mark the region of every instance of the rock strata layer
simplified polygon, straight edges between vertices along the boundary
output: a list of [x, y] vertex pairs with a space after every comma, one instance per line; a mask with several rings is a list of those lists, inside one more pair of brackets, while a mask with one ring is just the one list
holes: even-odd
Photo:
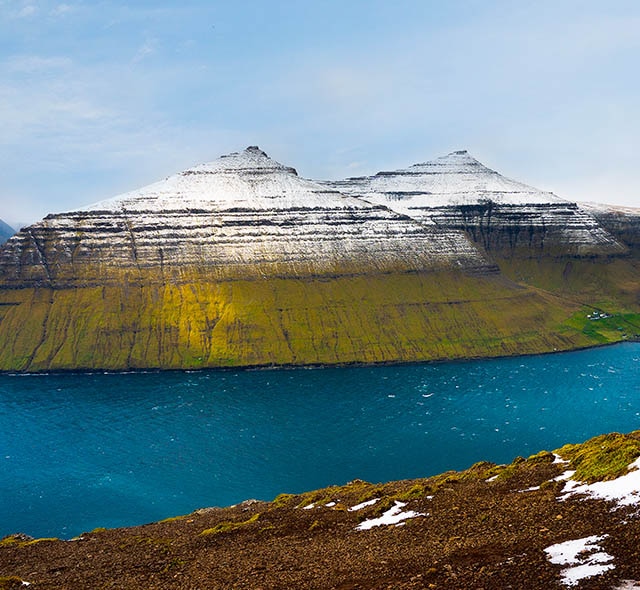
[[576, 255], [581, 256], [621, 254], [627, 250], [590, 213], [555, 195], [507, 178], [488, 168], [469, 155], [467, 151], [456, 151], [440, 158], [399, 170], [379, 173], [373, 176], [353, 178], [325, 183], [329, 187], [386, 207], [429, 225], [466, 231], [475, 242], [491, 253], [534, 257], [542, 255]]
[[190, 169], [144, 188], [93, 205], [83, 210], [53, 215], [19, 232], [0, 253], [0, 280], [6, 286], [49, 286], [98, 285], [121, 280], [125, 270], [129, 281], [143, 280], [180, 281], [192, 271], [217, 279], [354, 274], [370, 272], [415, 271], [441, 268], [459, 268], [481, 272], [491, 268], [480, 252], [460, 230], [425, 227], [385, 207], [366, 202], [298, 177], [294, 169], [278, 164], [254, 146], [241, 153], [225, 156], [211, 163]]
[[602, 204], [590, 203], [582, 203], [580, 207], [594, 217], [599, 223], [603, 227], [613, 235], [619, 241], [626, 245], [636, 256], [640, 255], [640, 208], [615, 206]]

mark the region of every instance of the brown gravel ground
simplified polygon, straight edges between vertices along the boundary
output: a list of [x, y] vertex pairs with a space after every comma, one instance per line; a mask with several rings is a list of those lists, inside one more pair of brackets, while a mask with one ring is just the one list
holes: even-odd
[[[592, 535], [608, 535], [600, 546], [615, 558], [613, 571], [581, 581], [574, 589], [632, 589], [640, 578], [640, 519], [633, 508], [613, 510], [611, 505], [601, 501], [573, 498], [562, 502], [557, 498], [564, 483], [549, 481], [567, 469], [566, 465], [554, 464], [552, 454], [540, 454], [526, 460], [518, 459], [510, 466], [477, 465], [464, 472], [445, 474], [432, 478], [374, 485], [359, 481], [297, 496], [282, 495], [272, 503], [249, 501], [234, 507], [205, 509], [183, 517], [139, 527], [89, 532], [72, 541], [38, 540], [15, 536], [0, 541], [0, 589], [12, 588], [47, 589], [174, 589], [193, 590], [216, 589], [310, 589], [370, 590], [395, 589], [541, 589], [562, 588], [560, 573], [563, 566], [550, 564], [543, 549], [553, 544]], [[355, 530], [360, 521], [382, 515], [396, 500], [406, 502], [405, 509], [425, 514], [406, 520], [402, 526], [387, 525], [365, 530]], [[377, 503], [354, 512], [347, 508], [372, 498], [381, 498]], [[540, 484], [540, 490], [521, 491]], [[314, 508], [302, 509], [314, 502]]]

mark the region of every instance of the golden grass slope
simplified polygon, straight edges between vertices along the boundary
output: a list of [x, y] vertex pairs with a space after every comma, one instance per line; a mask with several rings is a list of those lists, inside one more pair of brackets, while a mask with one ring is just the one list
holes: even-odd
[[312, 277], [268, 278], [260, 280], [206, 281], [199, 277], [176, 284], [162, 284], [154, 281], [56, 289], [32, 288], [0, 290], [0, 371], [175, 369], [218, 367], [402, 362], [538, 353], [569, 349], [622, 339], [627, 333], [614, 329], [602, 334], [595, 323], [581, 320], [588, 311], [580, 302], [512, 282], [499, 275], [473, 276], [457, 271], [434, 271]]

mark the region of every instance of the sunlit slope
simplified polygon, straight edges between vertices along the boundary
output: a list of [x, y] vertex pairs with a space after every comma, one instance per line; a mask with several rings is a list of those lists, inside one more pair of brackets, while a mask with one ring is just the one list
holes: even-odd
[[503, 274], [518, 282], [550, 291], [562, 297], [591, 306], [607, 314], [623, 314], [629, 318], [634, 327], [616, 325], [614, 329], [619, 332], [632, 332], [636, 335], [640, 333], [640, 279], [640, 209], [626, 208], [591, 204], [586, 208], [602, 226], [607, 231], [628, 249], [623, 255], [574, 256], [558, 253], [554, 256], [550, 255], [526, 258], [516, 256], [504, 251], [494, 253], [493, 257]]
[[196, 281], [172, 286], [148, 282], [126, 287], [114, 285], [64, 289], [32, 288], [0, 291], [0, 370], [35, 371], [79, 369], [105, 369], [180, 368], [396, 362], [537, 353], [586, 346], [600, 341], [567, 322], [582, 308], [549, 294], [517, 286], [496, 276], [479, 277], [453, 271], [421, 273], [395, 273], [315, 278], [278, 278], [216, 282]]

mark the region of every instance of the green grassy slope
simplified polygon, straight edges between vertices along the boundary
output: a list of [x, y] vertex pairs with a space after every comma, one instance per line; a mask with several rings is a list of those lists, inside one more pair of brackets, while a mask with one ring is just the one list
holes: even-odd
[[424, 273], [395, 273], [313, 278], [271, 278], [260, 280], [213, 281], [193, 280], [174, 285], [146, 281], [138, 285], [114, 285], [63, 289], [31, 288], [0, 291], [0, 370], [34, 371], [78, 369], [184, 368], [357, 363], [400, 362], [523, 354], [563, 350], [623, 339], [625, 333], [617, 330], [617, 314], [601, 323], [581, 321], [590, 310], [572, 298], [566, 299], [535, 288], [519, 286], [495, 274], [481, 277], [450, 271]]
[[502, 272], [513, 280], [554, 292], [560, 296], [595, 305], [609, 301], [614, 305], [624, 307], [630, 310], [640, 311], [640, 257], [554, 258], [524, 259], [514, 258], [498, 258], [497, 262]]

